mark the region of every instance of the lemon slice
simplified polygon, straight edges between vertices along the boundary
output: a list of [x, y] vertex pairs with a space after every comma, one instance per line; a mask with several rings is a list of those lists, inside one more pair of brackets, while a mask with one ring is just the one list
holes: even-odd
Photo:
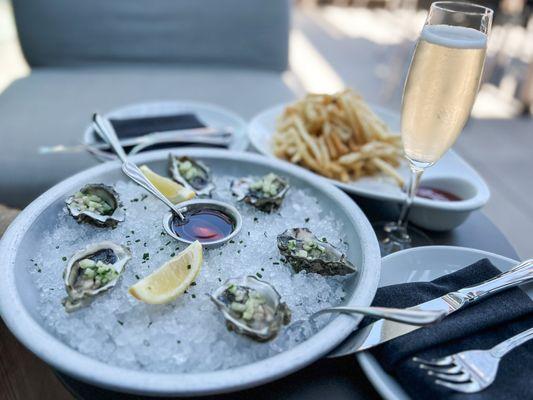
[[146, 165], [142, 165], [140, 169], [146, 177], [163, 195], [169, 199], [172, 203], [177, 204], [184, 201], [192, 199], [196, 196], [195, 192], [187, 188], [168, 178], [159, 175], [153, 171]]
[[195, 241], [175, 257], [165, 263], [158, 269], [129, 288], [129, 293], [141, 301], [151, 304], [164, 304], [172, 301], [182, 294], [192, 283], [200, 271], [203, 259], [203, 253], [202, 246], [199, 241]]

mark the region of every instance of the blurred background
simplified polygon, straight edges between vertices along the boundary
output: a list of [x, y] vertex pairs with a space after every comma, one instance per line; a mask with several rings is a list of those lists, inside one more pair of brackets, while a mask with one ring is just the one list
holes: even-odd
[[[473, 165], [488, 182], [493, 196], [484, 211], [502, 229], [523, 257], [533, 254], [533, 246], [528, 234], [533, 226], [533, 156], [533, 123], [531, 119], [533, 92], [533, 19], [531, 15], [532, 1], [520, 0], [480, 1], [496, 11], [485, 70], [484, 80], [470, 120], [455, 149]], [[360, 92], [367, 101], [399, 111], [404, 80], [415, 41], [423, 23], [430, 2], [425, 0], [294, 0], [289, 45], [289, 67], [283, 74], [283, 81], [297, 97], [309, 92], [334, 92], [348, 86]], [[12, 82], [29, 74], [30, 70], [21, 51], [10, 1], [0, 0], [0, 107], [2, 103], [2, 93]]]

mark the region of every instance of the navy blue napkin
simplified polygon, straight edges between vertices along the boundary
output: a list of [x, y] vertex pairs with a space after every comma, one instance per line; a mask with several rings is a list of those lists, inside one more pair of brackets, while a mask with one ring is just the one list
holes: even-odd
[[[189, 113], [182, 114], [159, 116], [143, 117], [123, 119], [110, 119], [110, 122], [113, 126], [119, 138], [130, 138], [142, 136], [150, 133], [177, 130], [200, 128], [207, 126], [200, 121], [196, 115]], [[177, 147], [177, 143], [169, 143], [167, 144], [160, 144], [146, 148], [142, 151], [166, 148]], [[126, 147], [126, 151], [130, 151], [131, 147]], [[100, 137], [96, 135], [97, 139], [101, 141]]]
[[[496, 381], [488, 388], [476, 394], [461, 394], [434, 384], [434, 378], [428, 376], [411, 358], [415, 356], [426, 359], [441, 357], [465, 350], [478, 349], [487, 349], [521, 332], [533, 327], [533, 302], [520, 288], [514, 288], [495, 295], [449, 316], [436, 325], [418, 330], [373, 349], [372, 353], [387, 372], [395, 377], [405, 391], [414, 399], [455, 399], [459, 400], [498, 399], [533, 399], [533, 340], [525, 343], [508, 354], [502, 359]], [[480, 283], [497, 275], [501, 272], [486, 259], [482, 259], [474, 264], [430, 282], [421, 282], [392, 285], [379, 289], [372, 305], [377, 306], [406, 308], [439, 297], [449, 292]]]

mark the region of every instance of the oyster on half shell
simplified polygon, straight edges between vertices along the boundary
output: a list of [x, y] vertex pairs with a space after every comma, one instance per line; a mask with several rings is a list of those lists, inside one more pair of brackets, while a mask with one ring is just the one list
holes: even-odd
[[303, 270], [324, 275], [346, 275], [352, 273], [357, 272], [357, 268], [347, 260], [346, 255], [341, 252], [331, 244], [324, 238], [320, 241], [308, 228], [293, 228], [285, 231], [277, 237], [277, 244], [280, 252], [296, 272]]
[[273, 339], [278, 333], [281, 327], [288, 324], [291, 318], [291, 313], [287, 305], [281, 301], [281, 297], [273, 286], [252, 276], [247, 276], [239, 278], [229, 279], [211, 295], [211, 299], [224, 316], [228, 330], [247, 336], [257, 341], [263, 342]]
[[249, 178], [243, 178], [232, 181], [231, 188], [233, 195], [237, 197], [238, 201], [243, 201], [254, 206], [260, 210], [269, 213], [280, 207], [286, 194], [290, 187], [287, 181], [274, 173], [270, 173], [257, 180]]
[[100, 227], [114, 227], [120, 222], [124, 221], [124, 215], [118, 193], [110, 186], [102, 184], [88, 184], [83, 187], [77, 192], [66, 200], [66, 205], [69, 212], [78, 222], [87, 222]]
[[95, 296], [113, 287], [117, 282], [127, 263], [131, 258], [131, 254], [127, 248], [108, 241], [102, 242], [90, 245], [74, 254], [69, 261], [64, 271], [63, 276], [67, 293], [67, 297], [64, 299], [63, 304], [67, 312], [74, 311], [88, 304], [93, 300]]
[[215, 188], [212, 178], [210, 168], [203, 163], [186, 156], [179, 157], [169, 154], [168, 166], [170, 174], [174, 180], [191, 190], [195, 191], [198, 197], [210, 197], [212, 192]]

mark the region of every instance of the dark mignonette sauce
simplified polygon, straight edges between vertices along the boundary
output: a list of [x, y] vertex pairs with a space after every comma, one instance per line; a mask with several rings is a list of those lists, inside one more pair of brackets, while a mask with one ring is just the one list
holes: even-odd
[[201, 209], [186, 215], [185, 221], [174, 218], [172, 222], [172, 228], [176, 235], [187, 240], [193, 241], [197, 240], [201, 242], [210, 242], [221, 239], [230, 235], [234, 228], [234, 223], [230, 217], [221, 211], [212, 209]]

